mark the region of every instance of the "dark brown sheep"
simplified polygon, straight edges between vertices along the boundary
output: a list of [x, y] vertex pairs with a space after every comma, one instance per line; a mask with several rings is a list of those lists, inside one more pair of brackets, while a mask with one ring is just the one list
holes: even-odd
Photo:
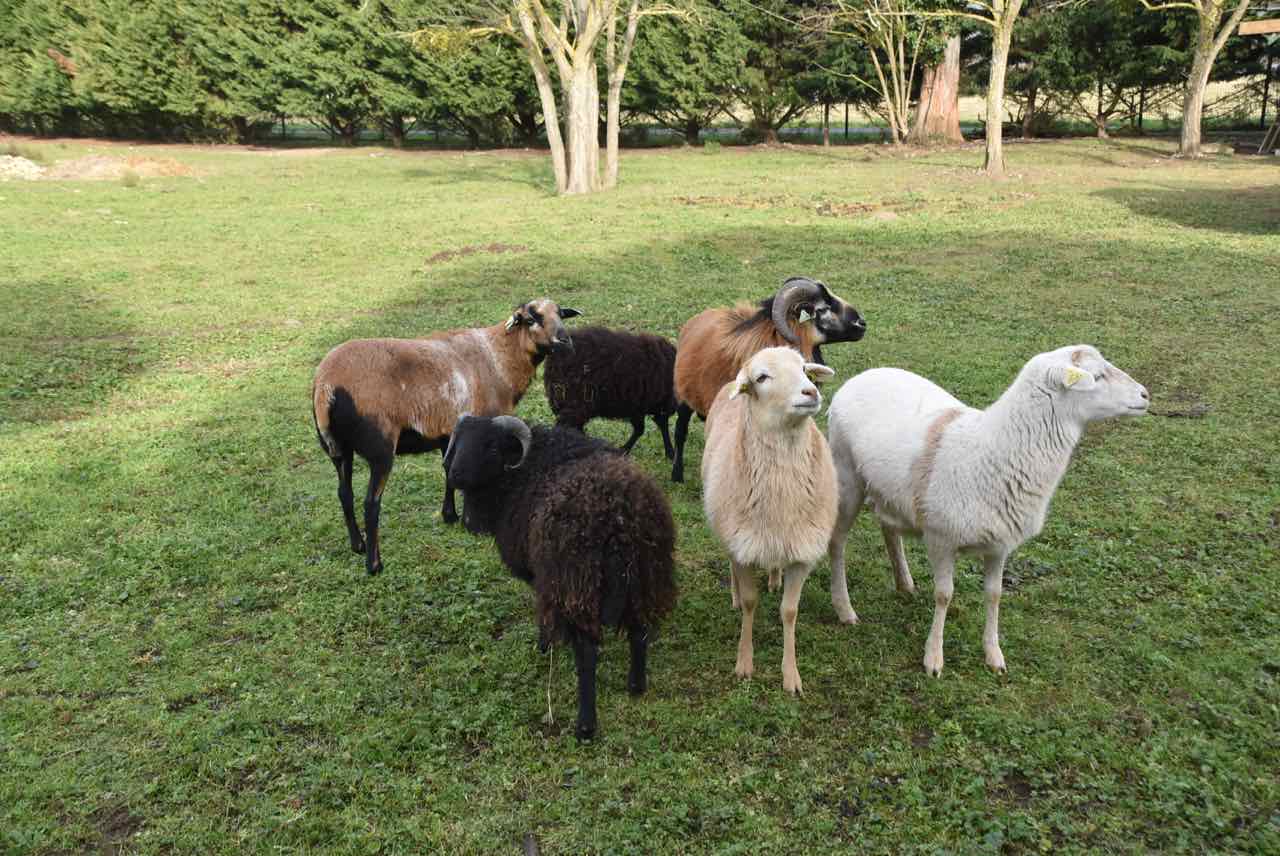
[[544, 641], [567, 641], [573, 646], [578, 678], [577, 738], [590, 739], [596, 731], [596, 660], [605, 627], [628, 631], [631, 656], [628, 687], [632, 695], [645, 692], [648, 634], [675, 606], [677, 591], [673, 573], [675, 526], [667, 499], [655, 482], [617, 449], [572, 429], [529, 427], [513, 416], [490, 418], [463, 417], [455, 428], [445, 460], [449, 480], [464, 492], [463, 522], [470, 532], [493, 534], [505, 565], [534, 588], [537, 619]]
[[673, 383], [676, 349], [667, 339], [656, 335], [590, 327], [574, 331], [574, 350], [552, 354], [546, 362], [543, 373], [546, 396], [559, 425], [583, 431], [592, 418], [625, 419], [632, 425], [632, 434], [621, 448], [628, 453], [643, 433], [646, 417], [651, 417], [660, 431], [667, 458], [673, 458], [673, 452], [668, 429], [669, 420], [676, 408]]
[[[382, 571], [378, 525], [381, 499], [396, 455], [445, 450], [452, 427], [461, 414], [497, 415], [511, 413], [526, 391], [540, 362], [553, 350], [573, 347], [563, 321], [580, 313], [545, 298], [522, 304], [503, 322], [490, 327], [442, 331], [421, 339], [366, 339], [349, 341], [331, 350], [317, 368], [312, 390], [314, 423], [319, 441], [337, 470], [341, 502], [352, 551], [366, 554], [366, 569], [372, 575]], [[364, 507], [367, 544], [355, 520], [351, 479], [356, 454], [368, 461], [370, 474]], [[447, 481], [441, 515], [448, 524], [457, 520], [452, 487]]]

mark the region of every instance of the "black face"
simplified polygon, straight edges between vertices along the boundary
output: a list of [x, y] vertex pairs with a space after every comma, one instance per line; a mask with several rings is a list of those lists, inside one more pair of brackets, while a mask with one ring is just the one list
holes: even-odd
[[447, 478], [456, 487], [464, 491], [481, 488], [502, 478], [508, 467], [515, 465], [521, 459], [522, 449], [519, 438], [507, 428], [494, 425], [493, 419], [467, 416], [455, 426], [444, 462]]
[[866, 333], [866, 323], [855, 308], [836, 297], [824, 286], [820, 284], [822, 295], [810, 311], [813, 315], [816, 328], [822, 335], [824, 342], [851, 342], [860, 340]]

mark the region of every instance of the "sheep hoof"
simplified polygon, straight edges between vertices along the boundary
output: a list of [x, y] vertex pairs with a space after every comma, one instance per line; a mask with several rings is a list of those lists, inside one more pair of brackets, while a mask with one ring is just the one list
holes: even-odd
[[383, 564], [380, 560], [375, 563], [367, 564], [367, 576], [376, 576], [382, 572], [383, 568]]
[[836, 611], [839, 621], [843, 624], [851, 625], [859, 623], [859, 619], [854, 610], [849, 607], [837, 607]]
[[803, 694], [801, 678], [797, 674], [792, 678], [788, 678], [784, 676], [784, 691], [792, 695], [798, 696]]
[[351, 549], [353, 553], [360, 555], [364, 554], [366, 551], [366, 544], [362, 541], [351, 543]]
[[455, 510], [448, 510], [446, 511], [442, 511], [441, 515], [443, 523], [451, 525], [459, 521], [459, 516]]
[[1006, 674], [1006, 664], [1002, 652], [998, 649], [987, 652], [986, 659], [987, 666], [997, 673], [1002, 674]]
[[587, 742], [594, 739], [596, 730], [594, 725], [589, 726], [578, 726], [575, 731], [575, 736], [578, 742]]
[[638, 696], [644, 694], [647, 688], [645, 680], [641, 680], [637, 681], [628, 681], [628, 691], [633, 696]]
[[753, 674], [753, 663], [750, 661], [745, 662], [739, 661], [735, 668], [735, 675], [740, 678], [745, 679], [750, 679]]
[[927, 652], [923, 661], [923, 665], [926, 673], [933, 677], [940, 677], [943, 669], [943, 658], [940, 650], [935, 656], [932, 652]]

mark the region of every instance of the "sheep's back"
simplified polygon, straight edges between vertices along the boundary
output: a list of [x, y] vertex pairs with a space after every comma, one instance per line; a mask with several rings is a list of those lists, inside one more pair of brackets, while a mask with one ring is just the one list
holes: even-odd
[[932, 382], [916, 374], [896, 368], [877, 368], [860, 373], [842, 386], [834, 398], [828, 414], [832, 446], [842, 469], [851, 466], [863, 483], [881, 519], [901, 529], [919, 531], [924, 490], [945, 432], [956, 432], [978, 413]]
[[625, 418], [637, 413], [663, 414], [674, 411], [673, 377], [676, 351], [672, 344], [661, 336], [615, 331], [597, 327], [577, 330], [573, 333], [574, 348], [572, 352], [552, 355], [545, 363], [544, 384], [551, 409], [558, 415], [586, 420], [592, 417]]
[[572, 624], [598, 639], [604, 626], [621, 626], [634, 622], [648, 626], [658, 623], [675, 605], [674, 557], [675, 526], [667, 499], [654, 480], [621, 454], [606, 452], [582, 458], [548, 472], [546, 486], [528, 521], [528, 560], [533, 573], [540, 625], [555, 631]]

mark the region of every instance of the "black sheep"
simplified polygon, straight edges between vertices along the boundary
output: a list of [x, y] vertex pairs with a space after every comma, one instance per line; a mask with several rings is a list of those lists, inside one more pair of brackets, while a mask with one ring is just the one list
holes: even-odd
[[649, 630], [674, 607], [677, 592], [673, 574], [675, 527], [667, 498], [650, 477], [610, 445], [566, 428], [532, 427], [511, 415], [488, 418], [463, 416], [454, 428], [444, 462], [449, 482], [464, 492], [463, 521], [469, 532], [494, 535], [503, 563], [534, 588], [538, 623], [543, 641], [568, 641], [573, 647], [578, 679], [577, 739], [590, 739], [596, 731], [596, 654], [606, 626], [627, 631], [630, 645], [629, 691], [636, 696], [646, 689], [646, 657]]
[[548, 401], [557, 418], [557, 425], [583, 430], [587, 422], [594, 418], [627, 419], [632, 424], [632, 434], [621, 449], [628, 453], [644, 432], [646, 416], [653, 418], [662, 436], [667, 459], [675, 455], [668, 431], [668, 423], [677, 406], [674, 391], [675, 346], [661, 336], [591, 327], [573, 332], [574, 350], [552, 354], [545, 362], [544, 381]]

